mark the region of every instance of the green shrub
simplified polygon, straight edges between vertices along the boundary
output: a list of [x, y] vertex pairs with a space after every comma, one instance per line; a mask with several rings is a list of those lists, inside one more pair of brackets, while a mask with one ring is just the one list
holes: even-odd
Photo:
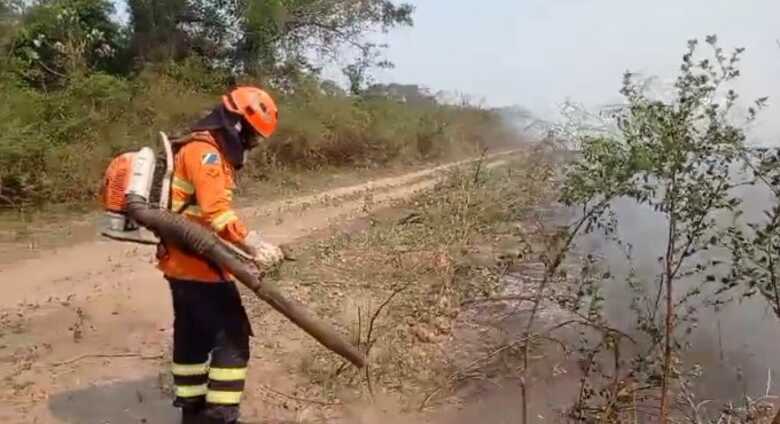
[[[432, 95], [416, 85], [375, 85], [369, 88], [352, 86], [354, 95], [312, 73], [298, 54], [305, 50], [298, 32], [273, 33], [271, 39], [255, 36], [246, 38], [257, 45], [242, 45], [238, 50], [218, 42], [234, 29], [214, 13], [234, 13], [226, 5], [183, 4], [159, 8], [130, 3], [131, 23], [127, 25], [114, 21], [114, 2], [103, 0], [54, 0], [43, 2], [0, 2], [0, 91], [4, 96], [0, 108], [0, 208], [36, 208], [52, 203], [84, 204], [95, 199], [102, 172], [110, 159], [121, 152], [157, 144], [158, 131], [182, 135], [194, 121], [218, 103], [222, 92], [240, 82], [260, 85], [270, 89], [280, 105], [280, 126], [276, 135], [252, 156], [255, 177], [276, 169], [294, 167], [313, 169], [323, 166], [373, 166], [398, 161], [412, 162], [475, 152], [476, 147], [494, 139], [497, 122], [490, 112], [470, 108], [437, 105]], [[387, 8], [383, 2], [371, 1], [359, 13], [327, 8], [312, 17], [318, 30], [323, 22], [364, 32], [374, 25], [410, 25], [411, 7]], [[211, 20], [194, 35], [163, 24], [185, 11]], [[251, 21], [251, 31], [270, 29], [279, 32], [278, 22]], [[362, 78], [367, 69], [383, 62], [365, 60], [354, 68]], [[324, 35], [326, 50], [335, 48], [332, 37]], [[237, 68], [245, 70], [247, 75], [237, 75]], [[156, 47], [167, 54], [153, 54]]]
[[[220, 72], [212, 72], [200, 61], [192, 59], [182, 62], [146, 68], [130, 79], [99, 73], [71, 77], [62, 89], [46, 92], [31, 88], [18, 78], [8, 74], [0, 75], [0, 87], [8, 99], [0, 105], [0, 207], [25, 207], [55, 203], [83, 203], [95, 200], [104, 167], [118, 153], [148, 145], [156, 146], [158, 131], [181, 135], [198, 118], [219, 102], [219, 96], [230, 79]], [[433, 103], [411, 104], [384, 97], [357, 97], [333, 90], [324, 90], [317, 79], [302, 80], [291, 94], [274, 93], [280, 108], [280, 126], [276, 135], [252, 156], [254, 175], [266, 173], [280, 167], [314, 169], [321, 166], [367, 166], [399, 161], [411, 162], [472, 153], [497, 134], [500, 123], [490, 112], [467, 108], [437, 105]]]
[[45, 93], [26, 87], [17, 80], [6, 78], [0, 79], [0, 89], [8, 94], [7, 100], [0, 105], [0, 187], [5, 205], [18, 206], [47, 203], [81, 202], [94, 198], [101, 173], [109, 159], [118, 153], [155, 142], [158, 130], [180, 129], [204, 108], [214, 102], [214, 96], [197, 94], [169, 78], [154, 78], [147, 74], [132, 82], [104, 74], [96, 73], [87, 77], [74, 79], [62, 90]]

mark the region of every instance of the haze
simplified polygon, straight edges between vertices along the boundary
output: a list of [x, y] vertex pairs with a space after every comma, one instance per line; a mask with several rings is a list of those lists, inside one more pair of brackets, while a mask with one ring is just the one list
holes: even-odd
[[744, 100], [770, 95], [770, 107], [763, 114], [753, 134], [764, 142], [780, 146], [780, 83], [780, 47], [777, 41], [780, 37], [780, 0], [659, 0], [648, 2], [617, 0], [498, 0], [476, 2], [464, 0], [410, 0], [417, 8], [414, 27], [379, 36], [377, 40], [389, 43], [388, 58], [396, 64], [396, 69], [377, 72], [377, 80], [384, 82], [419, 83], [435, 91], [444, 90], [467, 93], [493, 106], [517, 104], [528, 107], [541, 116], [550, 117], [556, 105], [567, 97], [593, 106], [618, 101], [622, 74], [626, 69], [667, 80], [675, 76], [688, 39], [696, 37], [703, 40], [707, 34], [716, 33], [726, 51], [739, 46], [747, 48], [742, 63], [742, 79], [737, 87]]

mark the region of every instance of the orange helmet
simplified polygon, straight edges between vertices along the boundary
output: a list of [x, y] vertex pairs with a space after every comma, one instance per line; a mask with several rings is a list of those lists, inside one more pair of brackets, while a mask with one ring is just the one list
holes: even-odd
[[272, 97], [266, 92], [258, 88], [249, 86], [243, 86], [235, 89], [223, 97], [223, 103], [227, 110], [243, 117], [245, 121], [251, 125], [257, 133], [266, 138], [270, 137], [276, 129], [278, 120], [278, 109]]

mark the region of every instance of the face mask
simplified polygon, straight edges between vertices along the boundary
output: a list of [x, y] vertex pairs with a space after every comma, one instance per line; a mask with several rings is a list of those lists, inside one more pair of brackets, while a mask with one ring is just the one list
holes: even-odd
[[245, 144], [247, 149], [252, 149], [258, 146], [263, 139], [260, 135], [254, 134], [253, 134], [245, 140]]
[[245, 147], [247, 147], [243, 150], [242, 159], [242, 165], [246, 165], [248, 157], [248, 151], [249, 147], [244, 139], [242, 120], [238, 120], [235, 125], [234, 127], [236, 131], [236, 132], [240, 134]]
[[243, 164], [243, 157], [246, 146], [241, 132], [247, 130], [246, 126], [241, 122], [241, 118], [228, 112], [223, 105], [220, 105], [209, 115], [195, 124], [192, 128], [193, 131], [202, 131], [206, 130], [211, 131], [219, 130], [221, 134], [217, 137], [220, 147], [228, 162], [238, 170]]
[[239, 133], [245, 148], [248, 149], [252, 149], [258, 146], [262, 140], [262, 137], [254, 131], [252, 127], [248, 125], [245, 125], [240, 121], [236, 123], [235, 128]]

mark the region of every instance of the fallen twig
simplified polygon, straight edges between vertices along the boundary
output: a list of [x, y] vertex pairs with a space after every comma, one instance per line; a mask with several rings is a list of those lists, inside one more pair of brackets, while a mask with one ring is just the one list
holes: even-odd
[[349, 364], [349, 362], [345, 361], [344, 360], [334, 372], [331, 378], [334, 378], [339, 376], [346, 368]]
[[373, 333], [374, 325], [376, 320], [382, 311], [393, 299], [397, 295], [408, 288], [408, 285], [404, 285], [393, 292], [379, 307], [375, 312], [369, 322], [369, 324], [366, 342], [366, 355], [368, 356], [372, 347], [376, 340], [372, 340], [371, 337]]
[[476, 169], [474, 174], [473, 181], [474, 184], [478, 183], [480, 174], [485, 157], [488, 150], [487, 148], [483, 148], [480, 157], [477, 162], [476, 165]]
[[261, 384], [259, 389], [291, 400], [299, 401], [298, 402], [315, 404], [325, 406], [334, 406], [339, 405], [339, 402], [330, 402], [313, 399], [304, 398], [287, 394], [270, 388], [270, 387]]
[[[370, 320], [366, 340], [366, 353], [365, 351], [366, 358], [369, 358], [369, 353], [375, 342], [372, 337], [374, 326], [376, 320], [383, 310], [393, 299], [397, 295], [406, 289], [409, 285], [407, 284], [393, 291], [374, 313]], [[369, 392], [373, 399], [374, 395], [370, 371], [370, 361], [367, 361], [365, 369], [366, 381]]]
[[510, 296], [500, 296], [468, 299], [461, 302], [461, 306], [466, 306], [481, 303], [499, 302], [506, 301], [532, 301], [536, 298], [532, 296], [520, 295], [512, 295]]
[[64, 361], [52, 364], [55, 366], [60, 366], [72, 364], [87, 359], [112, 358], [138, 358], [144, 360], [162, 359], [164, 356], [163, 354], [151, 355], [145, 355], [133, 352], [126, 352], [122, 353], [89, 353], [80, 355]]
[[357, 311], [357, 327], [358, 325], [357, 332], [357, 338], [356, 345], [359, 349], [361, 344], [362, 324], [362, 311], [360, 306], [358, 304]]
[[[583, 207], [583, 215], [574, 225], [552, 261], [545, 263], [545, 275], [537, 290], [532, 309], [524, 330], [524, 340], [530, 340], [535, 319], [545, 295], [545, 290], [547, 286], [554, 277], [572, 245], [575, 238], [583, 227], [590, 225], [592, 217], [601, 212], [611, 200], [609, 197], [604, 199], [587, 211], [587, 202]], [[523, 380], [528, 370], [528, 359], [530, 352], [530, 343], [525, 343], [523, 354]], [[528, 424], [528, 411], [525, 407], [527, 404], [525, 389], [522, 394], [523, 398], [522, 424]]]
[[2, 186], [0, 186], [0, 201], [2, 201], [6, 203], [11, 206], [14, 206], [14, 202], [8, 197], [2, 194]]
[[418, 411], [423, 411], [427, 405], [430, 400], [431, 399], [442, 390], [443, 386], [440, 385], [434, 390], [425, 397], [421, 403], [420, 408], [419, 406]]
[[507, 350], [520, 346], [525, 346], [529, 340], [536, 338], [549, 338], [544, 335], [572, 324], [580, 323], [578, 320], [568, 320], [555, 325], [537, 334], [514, 341], [514, 342], [505, 344], [489, 353], [475, 360], [462, 369], [465, 371], [457, 372], [453, 375], [453, 378], [472, 370], [477, 366], [486, 361]]

